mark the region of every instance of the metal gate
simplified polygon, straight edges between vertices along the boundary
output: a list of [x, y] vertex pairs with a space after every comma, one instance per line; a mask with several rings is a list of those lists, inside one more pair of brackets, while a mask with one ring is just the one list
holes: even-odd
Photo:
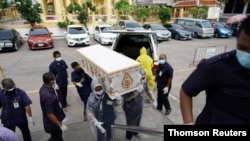
[[192, 62], [189, 66], [196, 66], [202, 59], [206, 59], [222, 53], [226, 52], [226, 50], [227, 46], [225, 45], [213, 45], [215, 46], [200, 47], [196, 48], [195, 51], [194, 58]]

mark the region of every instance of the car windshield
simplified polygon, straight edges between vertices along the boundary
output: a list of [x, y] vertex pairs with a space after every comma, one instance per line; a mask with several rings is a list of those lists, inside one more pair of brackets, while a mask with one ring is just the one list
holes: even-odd
[[41, 28], [43, 29], [32, 29], [30, 30], [30, 34], [31, 36], [42, 35], [48, 35], [49, 34], [48, 30]]
[[108, 33], [109, 31], [110, 29], [111, 31], [111, 27], [101, 27], [100, 29], [102, 33]]
[[212, 26], [210, 22], [206, 21], [202, 21], [202, 26], [205, 28], [212, 28]]
[[67, 33], [72, 34], [84, 34], [87, 32], [83, 29], [85, 28], [79, 27], [71, 27], [70, 29], [69, 27], [69, 32]]
[[180, 25], [176, 24], [174, 24], [171, 26], [175, 29], [179, 29], [184, 30], [184, 27]]
[[161, 25], [153, 24], [152, 26], [151, 24], [151, 29], [154, 30], [167, 30]]
[[131, 28], [135, 28], [142, 27], [138, 24], [140, 23], [134, 22], [130, 22], [126, 24], [126, 27]]
[[3, 39], [8, 39], [12, 38], [12, 35], [10, 31], [4, 30], [0, 30], [0, 37], [1, 41]]

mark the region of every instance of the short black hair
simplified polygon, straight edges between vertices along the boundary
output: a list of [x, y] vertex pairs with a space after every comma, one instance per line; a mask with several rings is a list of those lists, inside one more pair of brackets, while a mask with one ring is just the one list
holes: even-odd
[[6, 78], [2, 80], [1, 83], [3, 88], [10, 88], [14, 86], [15, 86], [15, 85], [14, 81], [10, 78]]
[[54, 51], [53, 54], [54, 59], [58, 53], [59, 54], [61, 55], [62, 54], [58, 51]]
[[236, 35], [237, 37], [238, 39], [239, 37], [241, 32], [243, 31], [246, 33], [244, 34], [250, 35], [250, 16], [247, 16], [247, 18], [243, 20], [240, 24], [239, 29]]
[[43, 83], [45, 84], [49, 84], [50, 82], [51, 81], [55, 79], [54, 74], [49, 72], [45, 73], [43, 75]]
[[78, 62], [72, 62], [71, 65], [72, 68], [74, 68], [79, 65]]

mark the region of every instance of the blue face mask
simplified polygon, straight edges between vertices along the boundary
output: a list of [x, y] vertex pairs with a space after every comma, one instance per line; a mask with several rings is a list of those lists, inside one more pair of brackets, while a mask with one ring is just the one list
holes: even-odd
[[236, 56], [238, 60], [242, 67], [249, 69], [250, 69], [250, 53], [245, 52], [240, 50], [236, 50]]
[[159, 60], [159, 64], [164, 64], [165, 62], [165, 60]]

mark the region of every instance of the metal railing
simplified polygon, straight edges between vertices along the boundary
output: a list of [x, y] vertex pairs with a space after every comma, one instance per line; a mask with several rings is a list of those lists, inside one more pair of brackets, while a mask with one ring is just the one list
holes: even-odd
[[128, 131], [141, 133], [151, 135], [162, 137], [164, 137], [164, 132], [163, 130], [148, 128], [145, 127], [131, 126], [116, 124], [115, 124], [111, 126], [111, 129], [112, 141], [114, 141], [115, 133], [115, 129], [119, 129]]

